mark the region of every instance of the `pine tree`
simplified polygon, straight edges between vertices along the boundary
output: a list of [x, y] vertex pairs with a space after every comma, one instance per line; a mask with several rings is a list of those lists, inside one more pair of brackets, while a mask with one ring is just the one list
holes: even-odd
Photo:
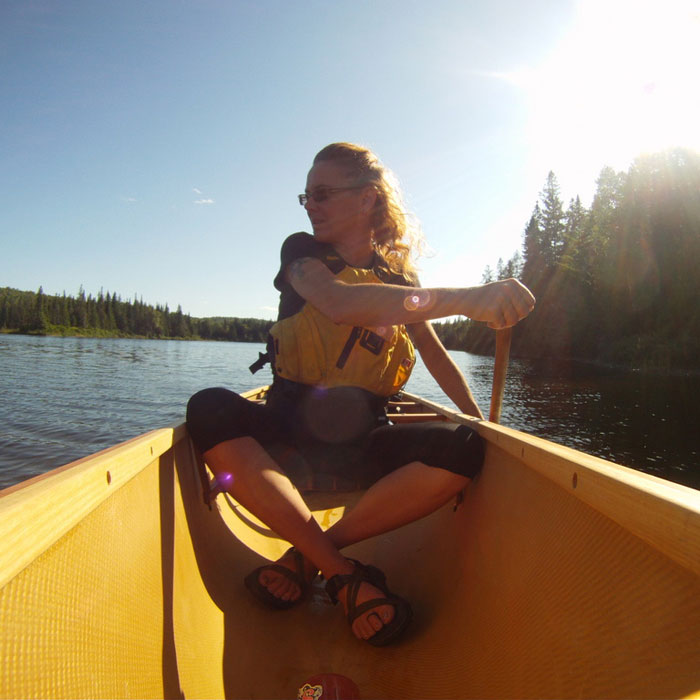
[[565, 215], [564, 236], [564, 242], [560, 263], [584, 279], [588, 272], [590, 248], [590, 240], [587, 236], [588, 226], [588, 213], [581, 203], [580, 198], [577, 196], [571, 199]]
[[83, 286], [81, 284], [75, 306], [75, 314], [73, 322], [73, 325], [79, 328], [88, 328], [87, 302]]
[[540, 195], [541, 209], [541, 253], [545, 266], [552, 268], [559, 262], [564, 242], [565, 220], [558, 182], [554, 173], [550, 170], [543, 190]]
[[170, 335], [176, 337], [185, 337], [187, 333], [183, 314], [182, 309], [180, 305], [178, 305], [177, 310], [172, 316], [172, 326], [170, 331]]
[[542, 252], [542, 247], [541, 214], [538, 203], [536, 204], [530, 219], [524, 231], [524, 241], [523, 245], [524, 257], [522, 276], [523, 282], [530, 287], [538, 287], [544, 268], [544, 260]]
[[46, 333], [48, 330], [49, 323], [46, 298], [43, 291], [43, 287], [40, 286], [36, 295], [35, 302], [34, 311], [29, 329], [42, 333]]

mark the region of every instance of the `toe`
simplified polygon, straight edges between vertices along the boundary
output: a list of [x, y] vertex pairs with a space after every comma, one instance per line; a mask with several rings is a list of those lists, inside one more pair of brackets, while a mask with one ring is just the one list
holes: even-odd
[[384, 625], [388, 620], [385, 619], [387, 616], [385, 612], [382, 616], [376, 612], [372, 612], [368, 617], [368, 622], [374, 632], [378, 632]]
[[352, 629], [356, 637], [363, 640], [367, 640], [373, 636], [376, 632], [366, 617], [362, 617], [357, 619], [353, 624]]
[[291, 600], [295, 598], [295, 592], [298, 596], [298, 588], [294, 583], [281, 576], [275, 583], [268, 587], [268, 590], [274, 595], [284, 600]]
[[392, 606], [380, 606], [382, 607], [370, 611], [353, 622], [352, 626], [353, 632], [358, 638], [368, 640], [378, 632], [394, 618], [394, 610]]
[[267, 589], [269, 593], [281, 600], [287, 601], [296, 599], [300, 593], [298, 586], [284, 576], [274, 571], [262, 571], [258, 581]]

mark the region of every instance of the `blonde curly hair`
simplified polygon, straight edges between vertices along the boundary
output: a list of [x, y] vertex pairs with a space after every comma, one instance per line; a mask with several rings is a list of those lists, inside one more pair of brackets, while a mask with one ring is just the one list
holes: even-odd
[[373, 186], [377, 193], [375, 207], [372, 217], [373, 240], [376, 250], [385, 260], [391, 271], [416, 280], [416, 270], [415, 261], [424, 251], [424, 238], [417, 219], [406, 210], [398, 181], [394, 174], [382, 164], [375, 154], [365, 147], [354, 144], [341, 142], [331, 144], [322, 149], [315, 157], [313, 163], [321, 161], [331, 161], [343, 168], [349, 177], [354, 178], [357, 184], [365, 184]]

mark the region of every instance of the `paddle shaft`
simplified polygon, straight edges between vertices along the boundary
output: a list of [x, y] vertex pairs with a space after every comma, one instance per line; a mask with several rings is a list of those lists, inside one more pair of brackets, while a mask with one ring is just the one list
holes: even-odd
[[501, 408], [507, 370], [512, 333], [512, 327], [508, 328], [502, 329], [496, 332], [496, 346], [491, 401], [489, 416], [489, 421], [497, 423], [500, 421]]

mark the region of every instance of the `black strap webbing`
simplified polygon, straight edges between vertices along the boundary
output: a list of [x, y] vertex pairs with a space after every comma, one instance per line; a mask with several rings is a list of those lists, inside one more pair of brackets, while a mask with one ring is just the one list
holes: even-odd
[[250, 373], [254, 374], [265, 366], [270, 360], [269, 352], [264, 352], [266, 353], [259, 352], [259, 356], [257, 360], [249, 367]]

